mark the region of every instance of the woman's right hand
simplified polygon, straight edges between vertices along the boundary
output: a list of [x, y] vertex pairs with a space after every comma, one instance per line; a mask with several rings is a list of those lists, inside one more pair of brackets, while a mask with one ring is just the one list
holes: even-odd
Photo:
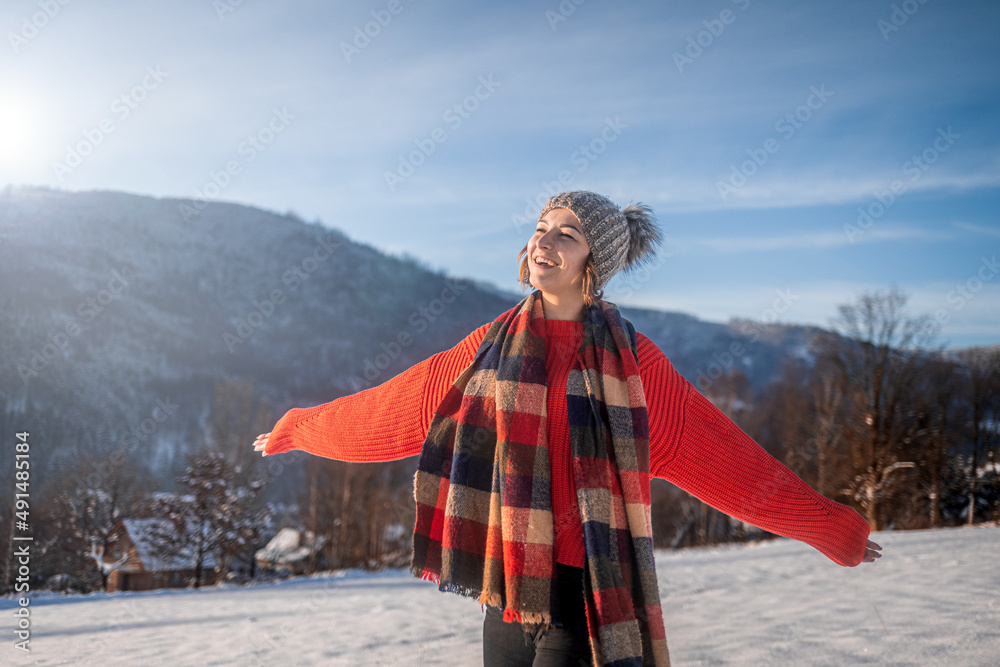
[[265, 449], [268, 441], [268, 439], [271, 433], [269, 432], [258, 436], [254, 443], [254, 451], [261, 451], [261, 456], [267, 456], [267, 453]]
[[873, 562], [881, 557], [881, 546], [869, 539], [866, 541], [866, 549], [863, 557], [862, 562]]

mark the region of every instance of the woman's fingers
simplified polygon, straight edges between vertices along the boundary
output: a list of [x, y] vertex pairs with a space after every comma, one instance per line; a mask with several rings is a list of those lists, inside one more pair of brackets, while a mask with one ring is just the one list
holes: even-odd
[[260, 451], [262, 456], [266, 456], [267, 454], [265, 450], [266, 446], [270, 433], [266, 433], [258, 436], [254, 443], [254, 451]]
[[881, 546], [869, 539], [866, 543], [866, 547], [862, 562], [872, 562], [881, 557]]

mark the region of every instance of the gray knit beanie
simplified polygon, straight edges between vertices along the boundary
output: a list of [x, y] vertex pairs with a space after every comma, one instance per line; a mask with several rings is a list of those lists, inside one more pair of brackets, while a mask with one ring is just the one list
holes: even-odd
[[567, 208], [579, 219], [592, 254], [597, 277], [596, 291], [602, 289], [612, 277], [620, 271], [633, 269], [651, 260], [662, 240], [661, 232], [650, 207], [640, 203], [630, 204], [621, 210], [609, 199], [599, 194], [587, 191], [569, 191], [551, 197], [540, 212], [539, 219], [552, 209]]

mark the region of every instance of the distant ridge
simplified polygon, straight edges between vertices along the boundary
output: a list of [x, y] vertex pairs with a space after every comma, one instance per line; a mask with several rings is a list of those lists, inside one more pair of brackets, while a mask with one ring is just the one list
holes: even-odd
[[[164, 400], [177, 407], [141, 442], [145, 456], [158, 467], [176, 467], [181, 453], [196, 444], [204, 431], [216, 379], [252, 379], [257, 395], [272, 405], [278, 416], [289, 407], [318, 404], [381, 382], [430, 355], [451, 346], [481, 324], [488, 322], [525, 296], [485, 283], [432, 271], [413, 260], [391, 256], [323, 225], [237, 203], [209, 202], [186, 222], [181, 207], [195, 205], [190, 199], [163, 198], [108, 191], [69, 192], [38, 187], [9, 186], [0, 192], [0, 364], [6, 432], [28, 419], [39, 424], [52, 456], [69, 447], [105, 449], [136, 435], [138, 426], [163, 413]], [[785, 356], [805, 356], [815, 328], [744, 323], [707, 323], [685, 314], [621, 307], [638, 329], [661, 347], [681, 373], [700, 386], [730, 367], [740, 367], [758, 389], [772, 380]]]

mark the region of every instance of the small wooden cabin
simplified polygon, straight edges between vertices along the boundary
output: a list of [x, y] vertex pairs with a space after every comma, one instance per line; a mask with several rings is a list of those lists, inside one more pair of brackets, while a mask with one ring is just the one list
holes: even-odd
[[[162, 588], [181, 588], [195, 585], [196, 563], [194, 557], [184, 553], [167, 558], [156, 555], [152, 533], [173, 530], [173, 524], [165, 519], [126, 519], [118, 522], [109, 534], [107, 547], [102, 558], [108, 572], [106, 591], [147, 590]], [[213, 585], [217, 580], [215, 556], [210, 554], [203, 559], [200, 586]]]

